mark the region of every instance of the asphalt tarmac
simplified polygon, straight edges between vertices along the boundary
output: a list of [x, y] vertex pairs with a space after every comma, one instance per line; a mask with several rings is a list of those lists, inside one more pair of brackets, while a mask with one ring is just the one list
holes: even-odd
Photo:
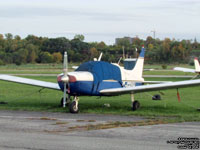
[[124, 127], [105, 129], [99, 129], [97, 130], [85, 128], [90, 125], [101, 125], [116, 122], [138, 122], [147, 120], [141, 117], [130, 116], [108, 115], [82, 114], [55, 113], [20, 111], [0, 111], [0, 150], [80, 150], [135, 150], [172, 150], [176, 150], [180, 144], [173, 144], [167, 143], [167, 141], [176, 140], [180, 137], [195, 138], [200, 138], [200, 122], [192, 122], [182, 123], [166, 124], [142, 126]]

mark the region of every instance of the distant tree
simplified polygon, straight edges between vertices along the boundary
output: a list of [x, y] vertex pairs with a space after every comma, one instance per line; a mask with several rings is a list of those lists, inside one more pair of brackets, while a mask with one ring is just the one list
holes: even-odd
[[61, 52], [59, 53], [64, 54], [64, 52], [69, 50], [71, 49], [71, 45], [70, 40], [69, 40], [64, 37], [59, 37], [61, 38], [51, 38], [47, 40], [44, 40], [43, 45], [42, 43], [41, 50], [43, 51], [47, 51], [51, 53], [57, 52]]
[[161, 46], [162, 50], [162, 53], [163, 51], [162, 56], [163, 61], [170, 62], [171, 60], [171, 56], [170, 58], [171, 54], [171, 50], [170, 46], [171, 40], [169, 38], [165, 38], [165, 39], [162, 44], [162, 48]]
[[42, 63], [52, 63], [53, 61], [53, 56], [48, 52], [41, 52], [40, 57], [41, 64]]
[[0, 34], [0, 40], [3, 40], [4, 38], [3, 34]]
[[148, 50], [152, 50], [154, 48], [153, 44], [148, 44]]
[[178, 47], [179, 52], [179, 56], [178, 54], [179, 58], [182, 58], [180, 59], [184, 60], [186, 56], [185, 53], [186, 55], [186, 50], [181, 43], [180, 43]]
[[14, 38], [15, 40], [20, 41], [21, 39], [22, 38], [18, 35], [17, 34]]
[[192, 45], [193, 50], [194, 49], [197, 49], [198, 47], [198, 43], [196, 38], [196, 36]]
[[92, 47], [93, 48], [90, 48], [91, 59], [99, 57], [98, 56], [98, 52], [96, 48]]
[[5, 65], [4, 61], [1, 59], [0, 60], [0, 65]]
[[77, 39], [83, 42], [85, 38], [84, 35], [78, 34], [74, 36], [74, 39]]
[[53, 61], [57, 63], [63, 62], [62, 61], [62, 54], [59, 52], [55, 52], [51, 55], [53, 56]]
[[13, 35], [10, 33], [9, 33], [5, 34], [6, 41], [7, 40], [12, 40], [13, 39]]
[[71, 50], [68, 50], [68, 61], [71, 62], [76, 62], [76, 60], [75, 51]]
[[102, 40], [101, 42], [97, 44], [97, 48], [101, 50], [103, 50], [106, 46], [106, 45]]
[[[26, 45], [26, 49], [28, 50], [27, 62], [30, 63], [35, 63], [37, 58], [38, 58], [39, 49], [38, 46], [34, 45], [30, 43]], [[40, 60], [37, 61], [40, 62]]]
[[26, 63], [27, 62], [28, 50], [27, 50], [23, 48], [22, 48], [17, 51], [17, 52], [20, 59], [21, 63]]
[[133, 43], [136, 47], [140, 47], [145, 44], [143, 42], [139, 37], [135, 37], [134, 39], [133, 37]]
[[122, 38], [118, 40], [117, 45], [127, 47], [131, 46], [130, 45], [130, 41], [129, 40], [125, 38]]
[[149, 35], [146, 39], [145, 45], [146, 43], [146, 45], [153, 44], [154, 43], [154, 39], [150, 36]]
[[37, 57], [36, 53], [34, 49], [30, 49], [28, 52], [27, 58], [27, 62], [30, 63], [35, 63], [35, 62], [37, 58]]

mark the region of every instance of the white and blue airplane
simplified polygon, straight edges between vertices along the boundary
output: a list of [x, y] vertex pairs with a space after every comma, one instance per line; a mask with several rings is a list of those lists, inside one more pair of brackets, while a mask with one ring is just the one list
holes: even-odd
[[131, 96], [132, 106], [132, 110], [136, 110], [140, 107], [140, 103], [134, 99], [134, 94], [144, 92], [150, 91], [154, 91], [173, 88], [177, 89], [180, 87], [196, 86], [200, 85], [200, 79], [195, 80], [181, 81], [175, 82], [159, 83], [148, 85], [142, 85], [137, 83], [145, 82], [142, 76], [143, 72], [144, 58], [145, 50], [143, 46], [134, 68], [130, 70], [125, 69], [117, 64], [112, 64], [107, 62], [101, 61], [92, 61], [86, 62], [82, 64], [73, 72], [68, 72], [68, 66], [67, 54], [65, 51], [64, 58], [64, 68], [63, 73], [58, 75], [57, 78], [58, 84], [49, 82], [12, 76], [8, 75], [0, 75], [0, 80], [8, 81], [13, 82], [24, 84], [57, 90], [62, 90], [64, 94], [63, 95], [63, 106], [64, 108], [69, 101], [71, 96], [75, 97], [69, 105], [69, 109], [71, 113], [78, 113], [79, 109], [78, 104], [79, 98], [77, 97], [86, 95], [89, 96], [111, 96], [125, 94], [129, 93]]

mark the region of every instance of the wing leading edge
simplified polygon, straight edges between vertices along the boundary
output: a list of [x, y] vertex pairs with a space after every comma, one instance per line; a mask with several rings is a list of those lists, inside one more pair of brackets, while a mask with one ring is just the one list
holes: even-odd
[[60, 90], [60, 88], [58, 84], [56, 83], [49, 82], [43, 81], [38, 80], [30, 79], [19, 77], [8, 75], [0, 75], [0, 80], [2, 80], [12, 82], [24, 84], [35, 86], [47, 88], [56, 90]]
[[100, 93], [102, 93], [104, 95], [117, 95], [129, 93], [138, 93], [150, 91], [162, 90], [166, 89], [170, 89], [182, 87], [196, 86], [200, 85], [200, 79], [196, 79], [198, 80], [193, 80], [181, 81], [165, 83], [158, 84], [146, 85], [133, 87], [123, 88], [117, 88], [101, 90]]

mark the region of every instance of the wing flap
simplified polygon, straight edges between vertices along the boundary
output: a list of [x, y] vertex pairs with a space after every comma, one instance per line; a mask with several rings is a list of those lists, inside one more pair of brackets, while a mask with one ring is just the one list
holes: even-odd
[[118, 95], [128, 93], [139, 93], [143, 92], [152, 91], [168, 89], [178, 88], [183, 87], [196, 86], [200, 85], [200, 79], [196, 79], [198, 80], [193, 80], [181, 81], [165, 83], [157, 84], [146, 85], [133, 87], [121, 88], [106, 89], [99, 91], [104, 95]]
[[38, 80], [30, 79], [19, 77], [8, 75], [0, 75], [0, 80], [2, 80], [12, 82], [23, 84], [25, 84], [35, 86], [47, 88], [51, 89], [60, 90], [60, 88], [58, 84], [56, 83], [49, 82], [43, 81]]

